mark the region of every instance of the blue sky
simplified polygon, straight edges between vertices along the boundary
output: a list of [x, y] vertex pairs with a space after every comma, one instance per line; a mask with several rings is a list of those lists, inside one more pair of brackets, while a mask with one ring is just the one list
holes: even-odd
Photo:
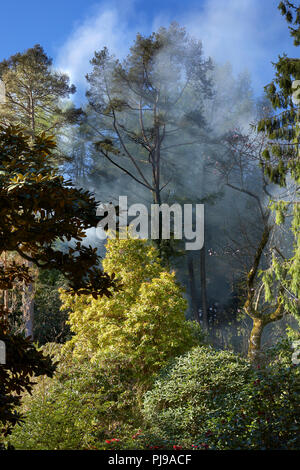
[[277, 9], [278, 0], [132, 0], [99, 1], [83, 0], [52, 0], [48, 3], [37, 0], [8, 0], [1, 2], [0, 19], [0, 61], [19, 51], [23, 51], [37, 43], [41, 44], [49, 56], [53, 58], [55, 66], [69, 73], [73, 82], [82, 93], [85, 87], [85, 75], [89, 69], [89, 61], [94, 51], [106, 46], [119, 57], [125, 56], [137, 32], [147, 35], [156, 30], [161, 26], [168, 26], [171, 21], [177, 21], [181, 26], [185, 26], [190, 35], [202, 40], [205, 55], [209, 55], [221, 63], [228, 61], [232, 64], [234, 73], [238, 74], [246, 69], [250, 72], [255, 93], [260, 95], [264, 87], [274, 77], [274, 70], [271, 64], [284, 52], [293, 57], [299, 56], [299, 50], [293, 46], [286, 22]]

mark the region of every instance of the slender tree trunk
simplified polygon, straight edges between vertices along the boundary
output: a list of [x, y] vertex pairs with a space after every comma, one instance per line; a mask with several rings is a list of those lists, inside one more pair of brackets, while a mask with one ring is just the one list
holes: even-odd
[[[22, 301], [23, 318], [25, 329], [26, 338], [29, 335], [33, 341], [34, 337], [33, 335], [34, 313], [34, 287], [32, 283], [28, 285], [23, 284]], [[35, 110], [32, 92], [31, 90], [30, 95], [30, 121], [32, 133], [31, 141], [33, 145], [36, 130], [35, 127]], [[33, 267], [33, 263], [29, 262], [30, 261], [25, 261], [28, 267], [31, 268]]]
[[[158, 238], [156, 241], [159, 252], [160, 257], [162, 257], [162, 226], [163, 222], [162, 218], [162, 214], [163, 213], [159, 212], [158, 219]], [[153, 181], [154, 191], [152, 192], [153, 196], [153, 200], [154, 204], [162, 205], [161, 204], [161, 195], [158, 182], [156, 178], [154, 176]]]
[[[3, 292], [3, 303], [4, 309], [6, 313], [7, 314], [9, 306], [8, 295], [8, 291], [6, 288]], [[7, 265], [7, 253], [8, 252], [4, 251], [4, 270], [6, 273]]]
[[[7, 289], [3, 289], [5, 290], [1, 291], [1, 295], [3, 302], [3, 303], [0, 309], [1, 314], [2, 318], [5, 322], [8, 320], [9, 304], [9, 294]], [[7, 252], [5, 251], [3, 251], [0, 256], [1, 258], [3, 252], [3, 259], [1, 259], [1, 265], [3, 262], [3, 268], [5, 273], [7, 269]]]
[[[23, 284], [22, 301], [23, 319], [25, 328], [25, 332], [26, 336], [31, 336], [32, 341], [34, 338], [33, 332], [34, 318], [34, 287], [32, 282], [28, 285]], [[31, 266], [31, 263], [28, 262], [28, 265]]]
[[258, 362], [261, 357], [261, 339], [264, 327], [269, 323], [280, 319], [283, 314], [283, 306], [280, 301], [279, 301], [277, 306], [273, 312], [268, 314], [263, 314], [259, 302], [261, 291], [258, 291], [255, 301], [255, 282], [258, 270], [264, 250], [269, 240], [271, 231], [271, 227], [265, 224], [263, 232], [255, 253], [252, 266], [247, 275], [247, 298], [244, 306], [244, 310], [253, 321], [252, 330], [251, 330], [248, 348], [248, 358], [253, 362]]
[[253, 324], [250, 336], [248, 348], [248, 358], [253, 362], [257, 362], [260, 360], [261, 356], [261, 340], [263, 331], [265, 324], [262, 318], [254, 318], [253, 320]]
[[202, 311], [203, 327], [207, 332], [209, 326], [208, 321], [208, 317], [207, 296], [206, 275], [205, 254], [205, 243], [200, 251], [200, 272], [201, 294], [201, 303]]
[[192, 311], [194, 319], [198, 322], [199, 322], [198, 304], [197, 299], [196, 286], [195, 281], [194, 268], [193, 259], [191, 255], [187, 253], [187, 261], [189, 277], [189, 281], [191, 298]]

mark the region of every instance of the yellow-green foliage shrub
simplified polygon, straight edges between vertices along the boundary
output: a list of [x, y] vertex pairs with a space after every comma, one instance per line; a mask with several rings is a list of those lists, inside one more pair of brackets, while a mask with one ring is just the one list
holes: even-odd
[[75, 334], [67, 346], [73, 348], [74, 357], [88, 358], [92, 361], [107, 360], [127, 362], [130, 373], [140, 385], [149, 383], [156, 372], [173, 357], [182, 354], [196, 344], [192, 322], [185, 321], [185, 313], [187, 306], [181, 286], [175, 281], [175, 273], [166, 271], [159, 259], [157, 249], [144, 240], [129, 238], [124, 240], [120, 239], [108, 239], [106, 248], [107, 250], [103, 265], [104, 270], [110, 274], [115, 273], [122, 285], [121, 290], [114, 292], [112, 296], [95, 299], [91, 296], [72, 296], [62, 293], [63, 308], [70, 309], [69, 321], [71, 329]]

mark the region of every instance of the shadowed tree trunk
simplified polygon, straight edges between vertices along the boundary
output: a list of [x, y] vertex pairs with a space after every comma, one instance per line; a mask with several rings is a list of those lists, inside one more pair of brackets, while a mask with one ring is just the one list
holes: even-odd
[[[7, 313], [9, 307], [8, 303], [8, 291], [6, 288], [3, 292], [3, 303], [4, 309]], [[4, 255], [3, 262], [4, 270], [8, 269], [7, 268], [7, 253], [5, 250]]]
[[[26, 337], [31, 336], [32, 341], [34, 338], [33, 332], [34, 318], [34, 287], [32, 282], [28, 285], [23, 284], [22, 301], [23, 320], [24, 324]], [[32, 263], [26, 262], [31, 268]]]
[[194, 319], [198, 322], [200, 322], [198, 310], [197, 294], [196, 289], [195, 277], [194, 272], [194, 268], [193, 259], [191, 255], [187, 253], [187, 260], [189, 279], [190, 290], [191, 300], [192, 311]]
[[[30, 336], [32, 340], [34, 339], [33, 335], [34, 313], [34, 288], [32, 283], [27, 285], [23, 284], [22, 300], [22, 304], [23, 318], [25, 330], [26, 337]], [[34, 91], [30, 90], [30, 118], [32, 135], [31, 142], [33, 146], [34, 140], [34, 136], [36, 135], [35, 118], [35, 110], [33, 98], [33, 92]], [[25, 261], [28, 267], [31, 268], [33, 267], [33, 262]]]
[[200, 269], [201, 297], [201, 305], [202, 311], [203, 327], [207, 332], [208, 328], [208, 317], [207, 296], [206, 275], [205, 254], [205, 242], [200, 252]]

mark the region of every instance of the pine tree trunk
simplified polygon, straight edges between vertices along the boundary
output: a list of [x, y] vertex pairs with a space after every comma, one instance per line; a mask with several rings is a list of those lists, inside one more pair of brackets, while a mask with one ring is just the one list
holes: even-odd
[[[30, 336], [32, 341], [34, 338], [33, 332], [34, 316], [34, 286], [32, 282], [28, 285], [23, 285], [22, 305], [23, 309], [23, 318], [25, 330], [26, 337]], [[33, 145], [34, 142], [34, 138], [36, 134], [35, 121], [35, 109], [33, 95], [32, 90], [30, 90], [30, 104], [31, 124], [32, 136], [31, 141]], [[28, 267], [31, 268], [33, 267], [33, 262], [26, 261]]]
[[191, 303], [193, 316], [196, 321], [199, 322], [198, 303], [197, 301], [196, 288], [195, 280], [194, 269], [193, 259], [191, 255], [187, 254], [187, 260], [189, 277], [189, 281], [191, 298]]
[[[160, 257], [162, 257], [162, 226], [163, 222], [162, 218], [162, 214], [163, 213], [159, 212], [158, 219], [158, 239], [154, 241], [156, 242]], [[154, 187], [155, 185], [155, 190], [152, 192], [153, 196], [153, 203], [159, 205], [160, 207], [161, 203], [161, 195], [159, 187], [157, 183], [154, 178], [153, 183]]]
[[205, 252], [205, 243], [200, 251], [200, 268], [201, 296], [201, 302], [202, 312], [203, 326], [204, 330], [208, 331], [208, 315], [207, 298], [206, 277], [205, 253]]
[[[8, 295], [8, 291], [6, 288], [3, 292], [3, 303], [4, 309], [7, 315], [8, 310], [9, 306]], [[7, 253], [8, 252], [4, 251], [4, 270], [6, 273], [7, 265]]]
[[[34, 287], [32, 282], [28, 285], [23, 284], [22, 302], [23, 318], [25, 328], [25, 332], [26, 336], [31, 336], [32, 341], [34, 338], [33, 332], [34, 318]], [[27, 262], [29, 267], [32, 267], [32, 263]]]

